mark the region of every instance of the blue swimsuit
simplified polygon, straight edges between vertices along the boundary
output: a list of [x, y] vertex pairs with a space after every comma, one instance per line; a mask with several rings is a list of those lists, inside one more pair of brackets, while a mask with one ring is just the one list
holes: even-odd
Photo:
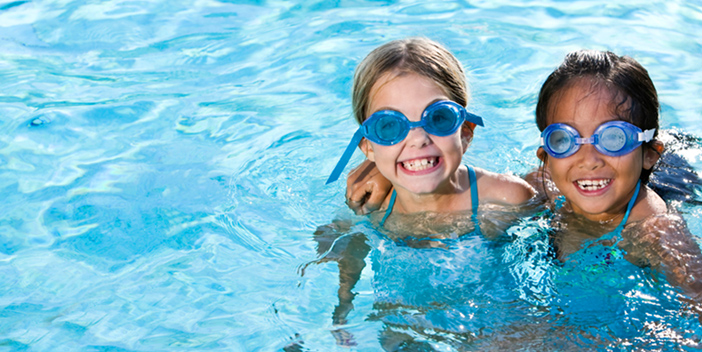
[[[378, 233], [370, 237], [372, 249], [370, 253], [373, 274], [371, 280], [374, 293], [373, 311], [368, 317], [368, 321], [381, 321], [387, 333], [413, 331], [420, 336], [431, 336], [436, 333], [458, 334], [481, 340], [492, 334], [488, 331], [499, 331], [526, 324], [522, 317], [532, 318], [529, 314], [514, 314], [515, 310], [525, 312], [531, 308], [527, 303], [522, 302], [512, 289], [515, 284], [512, 276], [505, 273], [502, 260], [505, 242], [489, 240], [480, 234], [477, 218], [479, 202], [477, 180], [474, 169], [468, 166], [472, 208], [472, 218], [475, 228], [472, 232], [460, 235], [457, 239], [446, 242], [446, 246], [413, 247]], [[394, 192], [381, 223], [381, 228], [392, 211], [396, 196]]]
[[648, 289], [633, 277], [639, 277], [643, 275], [640, 268], [626, 260], [626, 251], [617, 245], [623, 240], [622, 233], [638, 196], [641, 187], [638, 183], [623, 218], [614, 230], [598, 238], [584, 242], [579, 250], [569, 255], [563, 263], [555, 266], [546, 282], [551, 287], [548, 291], [552, 296], [546, 300], [548, 306], [559, 315], [566, 316], [577, 325], [582, 323], [593, 324], [606, 324], [608, 328], [629, 329], [633, 326], [626, 326], [618, 322], [624, 321], [622, 310], [626, 311], [632, 302], [629, 296], [634, 297], [640, 292], [646, 293]]
[[[475, 231], [478, 232], [480, 231], [479, 226], [477, 219], [477, 215], [479, 202], [477, 182], [477, 178], [474, 169], [470, 166], [466, 165], [468, 169], [469, 175], [469, 179], [471, 195], [472, 211], [472, 219], [475, 225]], [[393, 209], [396, 197], [396, 193], [394, 189], [390, 201], [388, 207], [384, 216], [380, 222], [380, 227], [383, 227], [384, 224], [389, 215], [391, 214]]]

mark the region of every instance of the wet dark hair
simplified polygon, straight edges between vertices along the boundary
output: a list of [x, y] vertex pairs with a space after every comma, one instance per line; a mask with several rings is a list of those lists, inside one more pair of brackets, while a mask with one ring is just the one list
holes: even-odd
[[[659, 112], [660, 108], [655, 87], [647, 71], [642, 65], [632, 58], [627, 56], [619, 56], [609, 51], [581, 50], [567, 54], [562, 64], [553, 72], [548, 77], [541, 88], [536, 109], [536, 120], [539, 130], [543, 131], [548, 125], [547, 116], [553, 100], [558, 100], [559, 92], [582, 79], [590, 79], [594, 87], [602, 84], [617, 97], [621, 98], [616, 109], [622, 119], [644, 130], [655, 128], [654, 140], [659, 130]], [[640, 178], [643, 185], [648, 182], [652, 170], [643, 169]], [[651, 147], [652, 141], [644, 144], [644, 147]]]

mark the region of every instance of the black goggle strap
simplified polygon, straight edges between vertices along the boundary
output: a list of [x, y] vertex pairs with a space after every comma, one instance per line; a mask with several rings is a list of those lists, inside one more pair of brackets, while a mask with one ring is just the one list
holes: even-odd
[[333, 182], [337, 180], [345, 167], [348, 163], [356, 148], [359, 144], [364, 136], [364, 131], [363, 126], [360, 126], [354, 134], [352, 139], [339, 160], [326, 182], [325, 185]]

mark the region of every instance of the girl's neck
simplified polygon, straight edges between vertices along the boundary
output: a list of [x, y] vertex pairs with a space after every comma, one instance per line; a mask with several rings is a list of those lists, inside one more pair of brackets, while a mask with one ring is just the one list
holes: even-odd
[[588, 233], [593, 237], [598, 237], [605, 233], [615, 229], [624, 218], [625, 213], [605, 214], [585, 214], [574, 211], [567, 203], [554, 220], [562, 226], [564, 226], [569, 229], [569, 233], [573, 230], [580, 229]]
[[449, 179], [440, 189], [432, 193], [418, 194], [410, 192], [398, 186], [395, 187], [397, 193], [396, 200], [393, 212], [404, 213], [429, 212], [448, 212], [468, 210], [471, 206], [470, 195], [470, 184], [467, 173], [467, 169], [463, 167], [457, 170], [454, 176]]
[[603, 213], [593, 214], [585, 213], [574, 209], [567, 201], [563, 209], [567, 213], [569, 213], [578, 218], [580, 218], [586, 221], [595, 222], [603, 225], [610, 224], [615, 224], [612, 226], [616, 227], [624, 218], [626, 210], [626, 204], [622, 207], [618, 207], [616, 211]]
[[[586, 213], [576, 207], [573, 207], [569, 201], [566, 201], [565, 206], [565, 210], [573, 213], [578, 216], [590, 221], [599, 223], [604, 225], [611, 224], [616, 227], [620, 222], [624, 221], [627, 216], [627, 211], [629, 204], [636, 193], [637, 193], [635, 188], [630, 194], [617, 205], [617, 207], [606, 212], [594, 214], [590, 213]], [[647, 192], [646, 187], [642, 185], [634, 201], [634, 208], [641, 200], [646, 198]]]

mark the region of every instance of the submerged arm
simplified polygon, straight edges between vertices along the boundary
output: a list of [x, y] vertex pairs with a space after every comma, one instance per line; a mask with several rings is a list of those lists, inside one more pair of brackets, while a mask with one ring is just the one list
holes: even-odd
[[321, 226], [314, 232], [314, 238], [317, 243], [317, 250], [319, 258], [316, 263], [335, 261], [338, 263], [339, 273], [339, 287], [338, 292], [339, 304], [336, 306], [332, 317], [334, 325], [341, 325], [346, 323], [346, 318], [348, 314], [353, 308], [353, 299], [355, 294], [351, 292], [355, 285], [360, 280], [361, 273], [365, 266], [365, 258], [370, 250], [366, 236], [362, 233], [349, 233], [350, 228], [348, 223], [340, 221], [335, 221], [332, 224]]
[[689, 231], [683, 219], [677, 215], [665, 214], [645, 220], [643, 229], [637, 239], [638, 247], [643, 249], [643, 256], [654, 270], [663, 274], [670, 284], [681, 288], [685, 294], [695, 301], [698, 308], [702, 307], [702, 253], [694, 237]]

